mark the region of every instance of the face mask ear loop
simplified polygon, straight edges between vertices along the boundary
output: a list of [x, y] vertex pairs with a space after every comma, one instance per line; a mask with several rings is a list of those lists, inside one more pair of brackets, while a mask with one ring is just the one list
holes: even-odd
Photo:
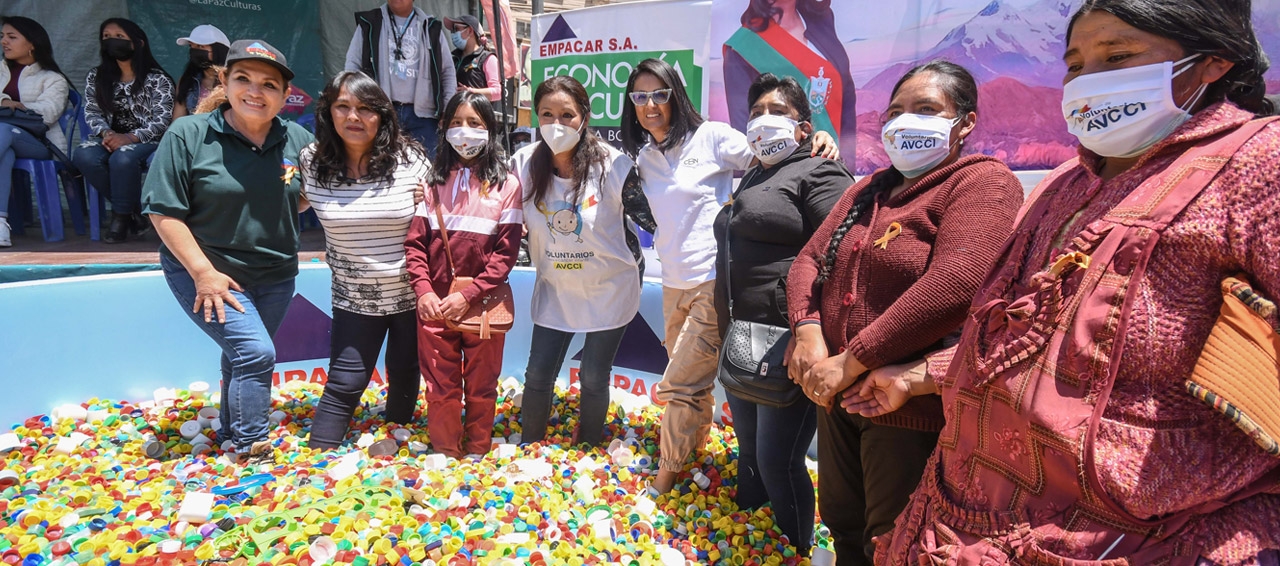
[[1181, 109], [1185, 112], [1190, 113], [1192, 108], [1194, 108], [1199, 102], [1201, 98], [1207, 90], [1208, 83], [1202, 83], [1193, 95]]
[[[1173, 68], [1177, 66], [1187, 62], [1192, 61], [1202, 56], [1202, 54], [1196, 53], [1177, 61], [1172, 64]], [[1181, 69], [1174, 71], [1172, 77], [1176, 77], [1193, 67], [1196, 64], [1192, 63], [1181, 68]]]

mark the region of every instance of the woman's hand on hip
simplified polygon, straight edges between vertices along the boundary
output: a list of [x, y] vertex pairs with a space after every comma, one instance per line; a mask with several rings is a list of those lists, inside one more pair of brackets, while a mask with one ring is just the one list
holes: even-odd
[[440, 307], [440, 301], [437, 295], [433, 291], [419, 297], [417, 303], [417, 313], [420, 320], [427, 321], [441, 320]]
[[897, 410], [914, 396], [936, 392], [926, 372], [926, 362], [922, 360], [914, 363], [882, 367], [871, 371], [867, 377], [848, 389], [842, 396], [841, 405], [849, 414], [858, 414], [867, 418], [877, 417]]
[[802, 385], [804, 375], [817, 363], [825, 359], [830, 355], [822, 334], [821, 326], [817, 324], [806, 324], [797, 327], [793, 334], [792, 341], [786, 361], [788, 369], [788, 376], [792, 381]]
[[224, 325], [226, 321], [225, 305], [229, 305], [237, 311], [244, 314], [245, 310], [230, 290], [243, 292], [243, 288], [230, 277], [214, 269], [210, 269], [193, 275], [193, 280], [195, 284], [196, 296], [193, 307], [193, 313], [198, 313], [203, 309], [205, 323], [211, 322], [215, 313], [218, 322]]
[[459, 293], [455, 292], [450, 294], [440, 301], [440, 310], [442, 318], [449, 320], [457, 320], [461, 318], [469, 308], [469, 302]]

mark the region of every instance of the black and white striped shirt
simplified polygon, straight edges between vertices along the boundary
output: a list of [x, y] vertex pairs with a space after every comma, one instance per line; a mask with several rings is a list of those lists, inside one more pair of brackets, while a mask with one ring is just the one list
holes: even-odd
[[417, 300], [406, 269], [404, 243], [415, 209], [413, 194], [416, 187], [425, 182], [431, 166], [424, 156], [401, 160], [391, 179], [345, 181], [329, 186], [321, 186], [316, 178], [313, 160], [316, 146], [312, 144], [300, 153], [300, 166], [303, 176], [303, 194], [314, 208], [326, 235], [326, 257], [332, 271], [332, 304], [334, 308], [365, 315], [387, 315], [412, 310]]

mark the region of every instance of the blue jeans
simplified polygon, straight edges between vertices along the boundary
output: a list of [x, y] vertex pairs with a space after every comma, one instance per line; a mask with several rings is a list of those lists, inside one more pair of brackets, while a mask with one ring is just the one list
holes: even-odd
[[415, 114], [413, 104], [405, 104], [395, 103], [395, 108], [402, 133], [418, 141], [424, 147], [429, 159], [434, 160], [438, 144], [438, 118], [422, 118]]
[[412, 420], [419, 394], [420, 380], [417, 352], [417, 310], [381, 316], [358, 314], [334, 307], [333, 311], [330, 368], [322, 396], [316, 406], [308, 443], [311, 448], [337, 448], [346, 437], [351, 419], [363, 393], [369, 385], [384, 338], [387, 342], [385, 361], [387, 391], [385, 420], [405, 425]]
[[0, 218], [7, 218], [9, 201], [12, 188], [12, 177], [13, 169], [16, 159], [50, 159], [50, 153], [47, 147], [38, 139], [28, 132], [18, 127], [0, 123]]
[[738, 480], [736, 501], [740, 509], [754, 509], [769, 501], [780, 530], [788, 537], [801, 556], [808, 556], [812, 544], [815, 503], [814, 487], [805, 464], [805, 456], [817, 429], [817, 408], [809, 399], [802, 397], [790, 406], [776, 407], [761, 405], [735, 397], [732, 393], [726, 392], [739, 447], [738, 460]]
[[[562, 366], [574, 333], [547, 328], [535, 324], [531, 336], [531, 350], [526, 371], [521, 412], [522, 442], [542, 441], [545, 437], [554, 393], [554, 384]], [[615, 329], [586, 333], [579, 375], [580, 381], [578, 443], [597, 445], [601, 443], [610, 400], [609, 386], [614, 359], [627, 326]]]
[[142, 172], [147, 163], [147, 159], [158, 147], [158, 143], [142, 143], [125, 145], [113, 152], [108, 151], [100, 142], [90, 139], [75, 150], [72, 156], [72, 162], [82, 173], [86, 181], [107, 196], [111, 205], [112, 212], [122, 214], [140, 212], [140, 204], [142, 184]]
[[206, 324], [202, 310], [199, 314], [191, 312], [196, 296], [195, 281], [180, 263], [162, 255], [161, 266], [170, 289], [183, 310], [222, 350], [220, 420], [224, 429], [218, 433], [220, 439], [233, 439], [237, 453], [248, 453], [253, 443], [267, 439], [271, 399], [272, 377], [275, 366], [276, 353], [272, 338], [283, 321], [294, 294], [295, 283], [293, 279], [280, 283], [246, 288], [244, 292], [230, 291], [246, 311], [242, 313], [227, 305], [225, 325], [214, 319]]

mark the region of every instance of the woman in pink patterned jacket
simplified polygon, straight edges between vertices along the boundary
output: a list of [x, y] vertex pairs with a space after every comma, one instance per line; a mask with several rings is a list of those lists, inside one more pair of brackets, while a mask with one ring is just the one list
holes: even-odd
[[1264, 295], [1280, 297], [1280, 123], [1253, 119], [1270, 111], [1262, 76], [1267, 64], [1253, 33], [1248, 0], [1086, 0], [1068, 26], [1063, 110], [1070, 129], [1081, 141], [1080, 156], [1052, 172], [1029, 200], [1005, 252], [978, 293], [958, 346], [917, 364], [879, 369], [844, 394], [845, 409], [873, 417], [893, 410], [914, 394], [941, 392], [947, 422], [919, 487], [891, 532], [877, 539], [877, 564], [1277, 564], [1280, 551], [1280, 462], [1225, 416], [1189, 392], [1189, 379], [1223, 304], [1222, 280], [1241, 273]]

